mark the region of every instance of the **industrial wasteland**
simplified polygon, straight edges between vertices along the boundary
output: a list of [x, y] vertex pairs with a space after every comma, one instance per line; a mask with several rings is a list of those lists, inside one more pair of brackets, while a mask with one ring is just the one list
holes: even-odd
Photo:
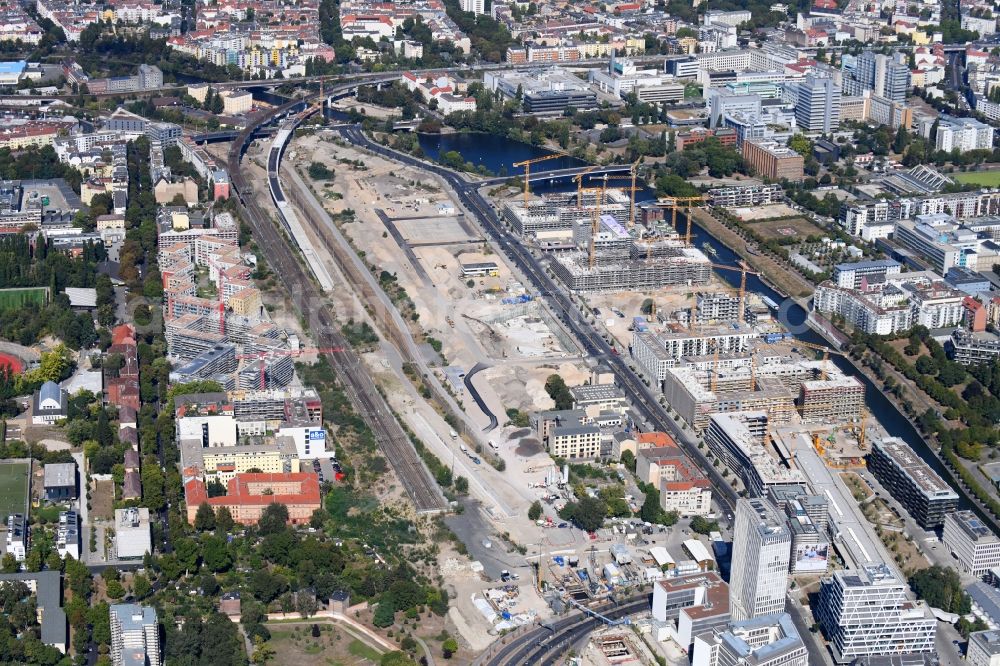
[[1000, 0], [14, 0], [0, 4], [0, 666], [1000, 666]]

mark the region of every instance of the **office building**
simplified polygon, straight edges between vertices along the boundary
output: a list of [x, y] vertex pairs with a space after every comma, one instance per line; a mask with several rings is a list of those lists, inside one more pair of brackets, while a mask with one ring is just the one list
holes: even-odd
[[49, 463], [44, 466], [43, 479], [43, 485], [46, 499], [53, 501], [60, 501], [68, 499], [74, 499], [78, 496], [76, 462], [68, 463]]
[[866, 51], [856, 57], [848, 55], [842, 59], [842, 74], [844, 95], [860, 96], [869, 90], [873, 95], [897, 102], [905, 102], [910, 86], [911, 78], [910, 70], [904, 59], [906, 55], [901, 53], [892, 56]]
[[111, 657], [113, 666], [160, 666], [161, 662], [159, 625], [155, 608], [129, 604], [114, 604], [109, 607], [111, 638]]
[[872, 451], [868, 457], [868, 467], [877, 479], [908, 512], [919, 525], [926, 529], [932, 529], [944, 523], [945, 516], [955, 510], [958, 504], [958, 494], [949, 486], [899, 438], [889, 437], [872, 442]]
[[795, 102], [795, 114], [797, 125], [804, 130], [810, 132], [831, 132], [839, 127], [841, 91], [831, 78], [822, 78], [811, 74], [806, 76], [803, 82], [794, 84], [797, 89], [797, 98]]
[[917, 253], [929, 261], [936, 272], [943, 276], [953, 267], [962, 267], [977, 271], [990, 271], [994, 263], [1000, 262], [1000, 245], [990, 238], [983, 238], [981, 234], [956, 222], [954, 218], [947, 214], [920, 214], [913, 220], [901, 220], [896, 223], [893, 239], [898, 244]]
[[754, 497], [763, 496], [770, 487], [796, 483], [803, 481], [800, 471], [784, 467], [777, 459], [768, 453], [762, 444], [768, 428], [768, 415], [762, 411], [711, 413], [709, 427], [705, 432], [704, 439], [709, 448], [732, 472], [738, 476], [749, 494]]
[[804, 160], [803, 156], [791, 149], [774, 141], [753, 139], [745, 141], [743, 145], [743, 157], [758, 176], [772, 180], [782, 180], [801, 181], [804, 177]]
[[741, 621], [734, 621], [725, 626], [694, 636], [693, 666], [727, 666], [741, 664], [757, 666], [808, 666], [808, 652], [790, 616], [786, 613], [779, 613]]
[[1000, 567], [1000, 538], [970, 510], [948, 513], [945, 517], [942, 541], [958, 559], [961, 570], [967, 573], [981, 577], [992, 569]]
[[970, 633], [966, 655], [966, 660], [969, 666], [1000, 666], [1000, 631], [990, 630]]
[[520, 91], [523, 108], [527, 113], [561, 113], [570, 107], [579, 110], [588, 110], [598, 107], [596, 94], [587, 83], [560, 66], [528, 71], [505, 71], [487, 72], [484, 76], [484, 85], [489, 91], [500, 92], [506, 99], [515, 99]]
[[924, 603], [907, 600], [908, 585], [905, 579], [886, 564], [872, 564], [853, 570], [836, 570], [831, 577], [821, 581], [818, 603], [812, 609], [828, 641], [835, 662], [839, 664], [850, 663], [857, 658], [875, 655], [897, 655], [915, 653], [928, 653], [934, 650], [937, 621]]
[[602, 92], [623, 98], [634, 93], [639, 101], [653, 103], [676, 102], [684, 99], [685, 84], [657, 69], [639, 69], [633, 61], [625, 58], [619, 59], [612, 57], [607, 70], [591, 70], [590, 81]]
[[658, 581], [654, 585], [652, 603], [652, 616], [659, 624], [655, 630], [657, 641], [672, 639], [685, 649], [690, 646], [695, 636], [718, 627], [724, 627], [731, 619], [729, 589], [718, 573], [712, 571], [673, 577]]
[[791, 546], [791, 534], [782, 516], [768, 500], [760, 498], [744, 499], [738, 501], [735, 517], [730, 584], [730, 603], [733, 619], [745, 620], [784, 611]]

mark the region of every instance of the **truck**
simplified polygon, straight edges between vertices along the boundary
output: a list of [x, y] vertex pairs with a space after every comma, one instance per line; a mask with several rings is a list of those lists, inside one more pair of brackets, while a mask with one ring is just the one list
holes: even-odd
[[450, 435], [451, 439], [456, 440], [458, 437], [458, 433], [453, 429], [450, 430]]

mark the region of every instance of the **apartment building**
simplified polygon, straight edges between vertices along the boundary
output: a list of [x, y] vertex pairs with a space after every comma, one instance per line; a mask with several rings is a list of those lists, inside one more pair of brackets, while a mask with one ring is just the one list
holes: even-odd
[[958, 494], [947, 484], [899, 438], [889, 437], [872, 442], [872, 451], [868, 457], [868, 467], [877, 479], [910, 514], [919, 525], [926, 529], [932, 529], [944, 523], [946, 515], [955, 511], [958, 504]]
[[864, 404], [864, 386], [856, 377], [844, 375], [838, 371], [833, 370], [832, 366], [827, 378], [801, 382], [799, 396], [799, 405], [803, 423], [847, 423], [859, 420]]
[[973, 633], [969, 635], [966, 659], [969, 666], [1000, 666], [1000, 631], [988, 630]]
[[893, 275], [897, 275], [901, 272], [902, 264], [891, 259], [837, 264], [834, 268], [833, 279], [840, 288], [857, 289], [861, 288], [863, 280], [867, 278], [882, 278]]
[[287, 506], [290, 524], [306, 524], [315, 510], [323, 506], [317, 474], [308, 472], [273, 474], [259, 473], [236, 474], [228, 483], [226, 496], [209, 497], [204, 479], [200, 477], [186, 478], [184, 485], [188, 522], [193, 525], [199, 505], [206, 503], [215, 509], [222, 507], [228, 508], [236, 522], [245, 525], [255, 525], [268, 505], [276, 502]]
[[140, 665], [161, 666], [160, 632], [155, 608], [129, 604], [114, 604], [109, 607], [111, 636], [111, 657], [113, 666], [135, 666]]

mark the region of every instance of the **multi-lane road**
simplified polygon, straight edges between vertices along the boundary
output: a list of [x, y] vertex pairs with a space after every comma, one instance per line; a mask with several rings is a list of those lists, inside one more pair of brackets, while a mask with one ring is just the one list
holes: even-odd
[[694, 436], [677, 422], [670, 418], [649, 389], [629, 367], [624, 358], [617, 353], [586, 318], [568, 294], [550, 278], [541, 262], [505, 227], [495, 210], [478, 191], [479, 184], [470, 182], [448, 169], [387, 148], [370, 140], [358, 126], [349, 126], [340, 128], [340, 133], [350, 142], [382, 156], [435, 174], [447, 182], [465, 208], [471, 212], [505, 255], [545, 301], [556, 317], [576, 338], [586, 356], [600, 360], [611, 368], [618, 384], [626, 393], [638, 413], [651, 429], [670, 432], [713, 483], [718, 501], [731, 513], [734, 509], [737, 495], [730, 485], [706, 459], [697, 446]]
[[[538, 627], [518, 636], [509, 643], [494, 651], [488, 652], [477, 662], [477, 666], [532, 666], [541, 665], [548, 666], [556, 663], [564, 653], [570, 649], [600, 625], [603, 621], [593, 616], [582, 613], [576, 613], [564, 618]], [[648, 610], [650, 603], [649, 595], [643, 594], [592, 608], [593, 612], [613, 621]]]

